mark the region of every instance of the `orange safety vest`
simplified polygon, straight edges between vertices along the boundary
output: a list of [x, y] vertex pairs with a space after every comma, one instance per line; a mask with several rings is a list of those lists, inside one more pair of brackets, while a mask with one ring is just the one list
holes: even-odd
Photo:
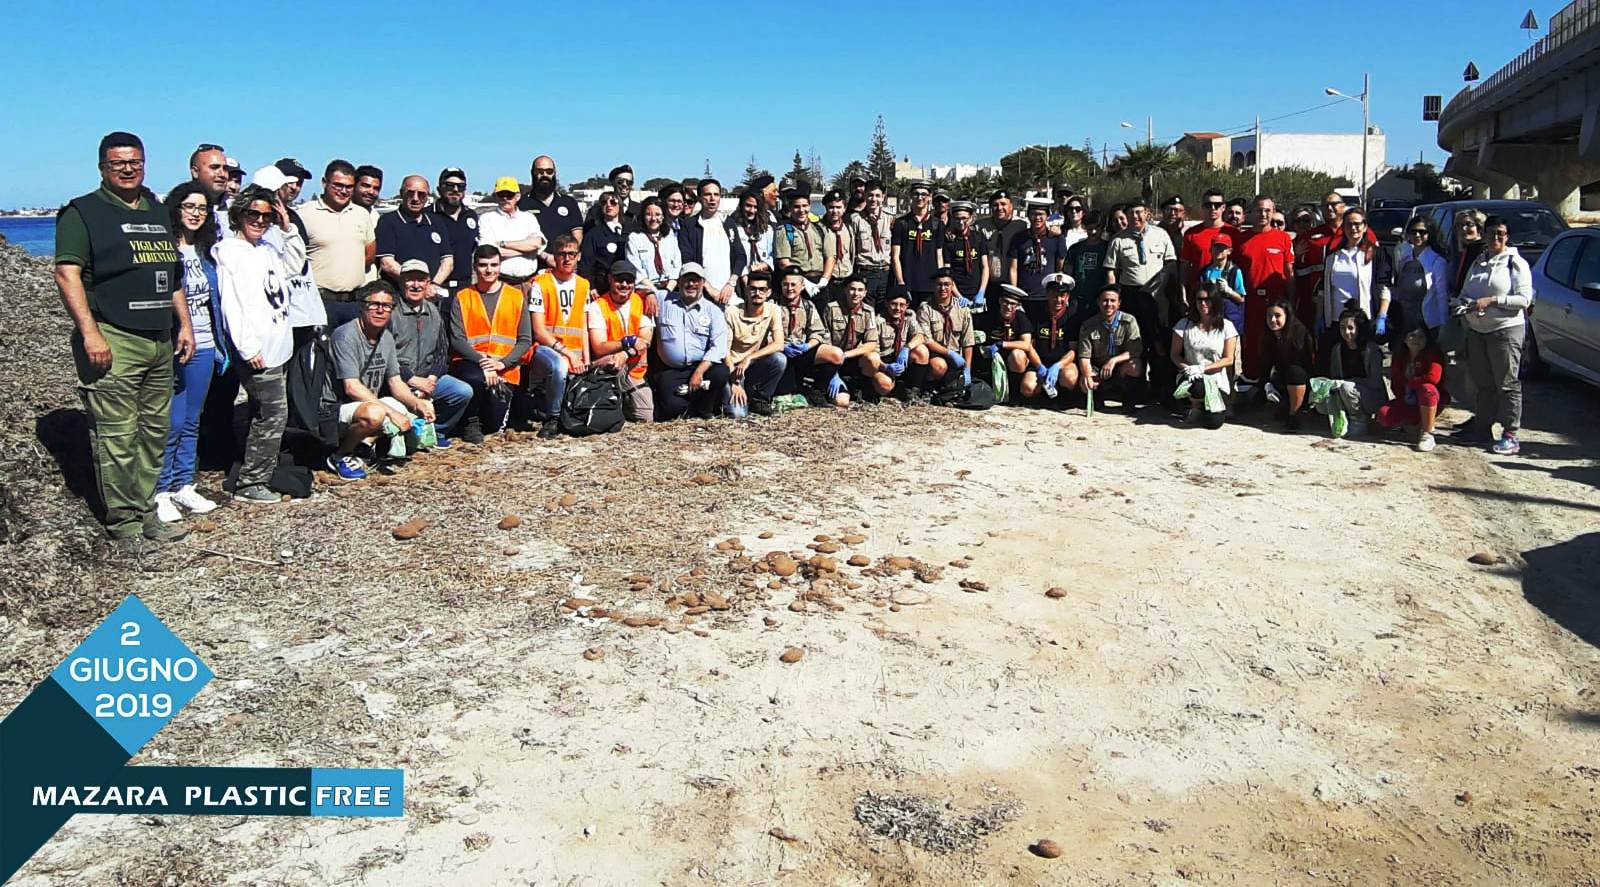
[[[625, 336], [639, 334], [644, 311], [643, 300], [635, 293], [630, 298], [628, 304], [628, 316], [626, 324], [613, 303], [607, 296], [596, 300], [606, 324], [606, 333], [607, 341], [619, 341]], [[643, 382], [647, 367], [647, 349], [640, 349], [638, 354], [629, 361], [629, 376], [637, 381]]]
[[[495, 314], [492, 323], [487, 316], [482, 296], [474, 287], [463, 288], [457, 295], [461, 310], [464, 333], [475, 350], [487, 356], [503, 360], [516, 346], [518, 330], [524, 308], [523, 292], [516, 287], [504, 284], [499, 292]], [[508, 367], [499, 374], [507, 381], [515, 385], [520, 379], [520, 367]]]
[[589, 284], [582, 276], [575, 276], [575, 297], [563, 317], [555, 279], [547, 270], [536, 277], [534, 282], [538, 285], [543, 295], [545, 325], [569, 354], [581, 356], [584, 350], [587, 334], [585, 310], [589, 301]]

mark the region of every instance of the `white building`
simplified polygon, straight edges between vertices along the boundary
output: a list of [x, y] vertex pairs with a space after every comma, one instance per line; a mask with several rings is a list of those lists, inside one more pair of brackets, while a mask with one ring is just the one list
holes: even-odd
[[928, 178], [937, 181], [953, 182], [975, 177], [982, 172], [988, 172], [990, 176], [997, 177], [1002, 173], [999, 165], [955, 163], [951, 165], [933, 164], [928, 167]]
[[[1254, 134], [1233, 137], [1231, 141], [1231, 168], [1248, 169], [1260, 163], [1264, 170], [1286, 167], [1297, 167], [1348, 178], [1359, 187], [1362, 168], [1362, 140], [1359, 134], [1323, 134], [1261, 133], [1259, 147]], [[1374, 125], [1367, 137], [1367, 185], [1374, 183], [1386, 168], [1386, 135]]]

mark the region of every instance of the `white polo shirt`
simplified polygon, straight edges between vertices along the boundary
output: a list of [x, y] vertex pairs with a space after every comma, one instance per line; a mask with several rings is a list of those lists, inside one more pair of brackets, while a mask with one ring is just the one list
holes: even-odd
[[[500, 246], [504, 244], [543, 235], [538, 219], [533, 213], [519, 210], [512, 214], [508, 214], [498, 208], [479, 215], [479, 243]], [[512, 258], [502, 258], [501, 274], [521, 278], [530, 278], [537, 272], [537, 262], [533, 257], [519, 256]]]

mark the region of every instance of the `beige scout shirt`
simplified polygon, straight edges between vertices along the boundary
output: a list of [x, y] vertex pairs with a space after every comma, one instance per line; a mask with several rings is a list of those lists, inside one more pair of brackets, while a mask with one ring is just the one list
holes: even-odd
[[865, 213], [860, 213], [847, 218], [847, 223], [852, 229], [856, 250], [853, 263], [858, 269], [879, 271], [887, 270], [890, 264], [891, 256], [893, 218], [887, 213], [880, 213], [875, 222]]
[[829, 303], [821, 312], [823, 323], [828, 331], [830, 343], [848, 352], [859, 347], [866, 341], [878, 337], [878, 318], [871, 308], [864, 304], [853, 314], [848, 314], [846, 308], [835, 303]]
[[831, 258], [835, 261], [831, 278], [838, 280], [849, 277], [854, 270], [855, 235], [849, 220], [845, 220], [837, 232], [823, 224], [819, 224], [823, 234], [825, 258]]
[[[952, 300], [949, 309], [943, 313], [931, 301], [923, 304], [917, 311], [917, 319], [928, 339], [948, 348], [965, 348], [975, 345], [975, 332], [969, 310]], [[949, 322], [945, 321], [948, 314]]]
[[825, 258], [825, 244], [821, 226], [815, 222], [800, 226], [781, 221], [774, 226], [774, 255], [780, 266], [784, 264], [782, 260], [786, 259], [799, 266], [808, 277], [816, 277], [823, 271]]
[[779, 306], [782, 313], [782, 333], [786, 344], [805, 343], [809, 345], [823, 344], [829, 341], [828, 331], [822, 322], [818, 310], [810, 300], [802, 297], [798, 307], [792, 310], [786, 306]]
[[900, 348], [909, 346], [915, 337], [926, 334], [913, 312], [907, 311], [901, 322], [897, 325], [886, 316], [879, 320], [878, 338], [881, 355], [884, 359], [891, 362], [897, 358]]
[[1113, 238], [1110, 242], [1105, 260], [1107, 268], [1114, 273], [1116, 283], [1120, 286], [1142, 286], [1149, 283], [1162, 269], [1167, 262], [1176, 262], [1177, 255], [1171, 240], [1165, 231], [1152, 224], [1147, 226], [1141, 237], [1130, 228]]
[[338, 292], [348, 292], [357, 289], [367, 282], [366, 245], [374, 240], [374, 214], [352, 202], [336, 212], [320, 196], [301, 207], [300, 215], [308, 233], [307, 254], [313, 279], [317, 287]]

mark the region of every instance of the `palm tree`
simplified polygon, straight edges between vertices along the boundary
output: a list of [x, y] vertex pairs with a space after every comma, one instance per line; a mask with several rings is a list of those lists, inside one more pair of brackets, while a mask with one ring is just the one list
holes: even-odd
[[1125, 153], [1111, 164], [1110, 174], [1136, 178], [1142, 182], [1141, 193], [1146, 201], [1153, 199], [1155, 180], [1162, 175], [1178, 172], [1186, 167], [1185, 157], [1172, 151], [1169, 146], [1149, 144], [1131, 145], [1124, 144]]

